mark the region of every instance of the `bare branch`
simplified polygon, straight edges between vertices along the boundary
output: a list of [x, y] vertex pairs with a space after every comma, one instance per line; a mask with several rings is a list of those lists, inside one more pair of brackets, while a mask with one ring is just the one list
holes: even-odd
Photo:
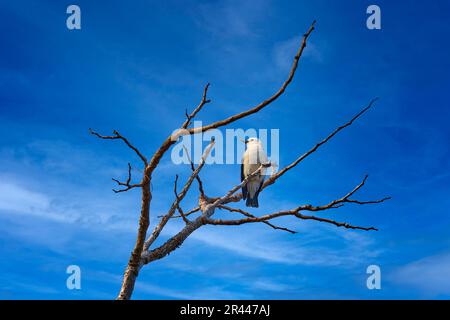
[[[197, 179], [200, 195], [203, 197], [205, 197], [205, 194], [202, 181], [201, 180], [199, 175], [196, 176], [196, 181]], [[190, 163], [191, 169], [194, 173], [195, 169], [195, 166], [189, 155], [189, 152], [185, 146], [184, 144], [183, 147]]]
[[116, 179], [112, 178], [112, 180], [116, 182], [119, 186], [125, 186], [126, 188], [117, 190], [115, 189], [111, 189], [116, 193], [125, 192], [131, 189], [138, 187], [142, 187], [142, 183], [136, 184], [130, 184], [131, 180], [131, 165], [132, 164], [128, 163], [128, 177], [126, 182], [124, 183]]
[[187, 193], [191, 186], [194, 179], [198, 175], [205, 163], [205, 161], [211, 151], [211, 150], [214, 145], [214, 139], [212, 139], [210, 143], [205, 150], [203, 154], [199, 164], [195, 170], [191, 175], [181, 191], [177, 198], [173, 203], [167, 214], [162, 218], [160, 222], [155, 228], [152, 234], [146, 241], [144, 245], [144, 250], [148, 250], [150, 246], [157, 238], [164, 227], [168, 221], [173, 215], [179, 204], [183, 199]]
[[351, 120], [337, 128], [330, 134], [324, 139], [318, 143], [312, 148], [294, 161], [289, 165], [285, 167], [270, 177], [264, 184], [263, 189], [268, 186], [274, 183], [277, 179], [283, 175], [288, 171], [299, 164], [301, 162], [317, 150], [321, 146], [326, 143], [332, 138], [339, 132], [345, 128], [349, 126], [364, 113], [371, 108], [374, 103], [378, 98], [376, 98], [370, 101], [369, 105], [362, 110], [351, 119]]
[[277, 92], [267, 99], [254, 107], [247, 110], [238, 114], [232, 116], [223, 120], [218, 121], [208, 125], [200, 127], [188, 129], [189, 134], [193, 134], [203, 132], [212, 129], [224, 126], [231, 123], [248, 116], [253, 114], [259, 111], [273, 102], [283, 94], [286, 89], [293, 79], [298, 66], [299, 61], [302, 54], [307, 43], [308, 38], [314, 29], [315, 24], [314, 20], [307, 32], [304, 34], [302, 42], [296, 54], [290, 71], [288, 77], [284, 82]]
[[182, 217], [186, 224], [189, 224], [190, 222], [186, 217], [184, 213], [179, 204], [180, 200], [178, 195], [177, 188], [178, 176], [177, 174], [174, 183], [174, 192], [178, 205], [177, 204], [177, 209], [180, 214], [181, 218]]
[[142, 187], [142, 184], [132, 184], [134, 185], [130, 185], [123, 189], [113, 189], [111, 190], [115, 193], [120, 193], [128, 191], [134, 188], [141, 187]]
[[205, 219], [203, 216], [199, 216], [191, 223], [186, 225], [182, 230], [155, 249], [143, 251], [141, 256], [140, 263], [140, 267], [151, 262], [162, 258], [166, 256], [181, 246], [184, 241], [196, 230], [205, 224]]
[[195, 207], [197, 208], [194, 208], [185, 213], [186, 216], [188, 216], [199, 211], [200, 211], [200, 207]]
[[137, 234], [136, 242], [124, 273], [121, 289], [117, 298], [121, 300], [126, 299], [130, 299], [132, 293], [134, 289], [135, 282], [139, 272], [140, 268], [141, 257], [143, 250], [146, 235], [150, 221], [150, 204], [152, 196], [150, 189], [151, 180], [151, 176], [149, 175], [147, 170], [145, 170], [141, 183], [142, 185], [141, 208], [139, 222], [139, 226]]
[[131, 165], [132, 164], [128, 163], [128, 178], [126, 182], [126, 185], [129, 185], [131, 180]]
[[[266, 222], [269, 220], [283, 216], [294, 216], [300, 219], [309, 220], [313, 220], [333, 224], [339, 227], [343, 227], [353, 229], [357, 229], [369, 231], [370, 230], [379, 230], [373, 227], [366, 227], [354, 226], [344, 222], [338, 222], [334, 220], [313, 216], [304, 215], [299, 212], [304, 211], [322, 211], [340, 207], [345, 203], [354, 203], [362, 205], [365, 204], [374, 204], [383, 202], [391, 198], [389, 196], [379, 200], [365, 201], [354, 200], [350, 199], [351, 196], [362, 187], [363, 187], [369, 175], [366, 175], [360, 184], [358, 184], [355, 188], [340, 199], [334, 200], [326, 205], [322, 206], [303, 205], [291, 210], [285, 211], [281, 211], [274, 213], [265, 215], [260, 217], [256, 217], [246, 212], [239, 209], [230, 208], [223, 205], [218, 206], [228, 210], [244, 214], [247, 218], [240, 219], [236, 220], [206, 219], [206, 224], [221, 225], [239, 225], [247, 223]], [[219, 198], [217, 201], [223, 198]]]
[[284, 216], [294, 216], [300, 219], [307, 220], [313, 220], [326, 223], [332, 224], [338, 227], [342, 227], [350, 229], [356, 229], [368, 231], [373, 230], [378, 231], [378, 229], [371, 227], [365, 227], [355, 226], [345, 222], [339, 222], [329, 219], [313, 216], [304, 215], [299, 213], [304, 207], [300, 207], [293, 210], [286, 211], [282, 211], [275, 213], [269, 214], [259, 217], [250, 217], [237, 220], [226, 220], [206, 218], [206, 224], [217, 225], [226, 225], [230, 226], [235, 225], [240, 225], [244, 224], [249, 223], [261, 222]]
[[185, 129], [190, 125], [193, 118], [200, 112], [204, 105], [211, 102], [211, 100], [207, 99], [207, 93], [210, 85], [208, 82], [204, 88], [202, 98], [199, 104], [193, 111], [191, 114], [188, 114], [187, 109], [185, 113], [187, 118], [185, 122], [183, 123], [182, 128]]
[[[224, 209], [231, 212], [236, 212], [241, 214], [247, 217], [250, 217], [255, 218], [255, 216], [243, 210], [237, 208], [233, 208], [228, 206], [222, 205], [218, 206], [219, 209]], [[267, 221], [261, 221], [265, 224], [273, 228], [273, 229], [285, 231], [293, 234], [297, 233], [297, 232], [284, 227], [280, 227], [273, 224]]]
[[146, 168], [146, 175], [151, 176], [153, 172], [156, 168], [164, 155], [169, 149], [172, 145], [176, 143], [177, 139], [182, 133], [186, 134], [187, 128], [190, 124], [192, 119], [199, 113], [204, 106], [212, 100], [207, 99], [207, 94], [209, 87], [209, 82], [204, 88], [202, 98], [198, 106], [194, 110], [191, 114], [188, 114], [187, 110], [185, 111], [187, 119], [186, 120], [178, 131], [178, 134], [173, 134], [166, 138], [162, 144], [154, 154], [151, 159], [149, 164]]
[[115, 129], [113, 132], [114, 136], [107, 136], [101, 135], [93, 130], [94, 129], [89, 128], [90, 133], [100, 138], [100, 139], [111, 140], [115, 140], [119, 139], [121, 140], [138, 155], [140, 159], [144, 162], [145, 166], [149, 165], [148, 164], [146, 157], [142, 155], [142, 153], [135, 147], [123, 136], [117, 131]]
[[346, 202], [358, 204], [362, 205], [367, 204], [378, 204], [391, 199], [390, 195], [389, 197], [385, 197], [381, 199], [377, 200], [367, 201], [361, 201], [349, 199]]
[[357, 185], [354, 189], [341, 198], [332, 201], [326, 205], [320, 206], [309, 206], [305, 208], [305, 210], [312, 211], [321, 211], [333, 208], [338, 208], [342, 206], [346, 203], [353, 203], [362, 205], [365, 204], [376, 204], [381, 203], [390, 199], [392, 198], [390, 197], [386, 197], [381, 199], [375, 200], [366, 201], [362, 201], [350, 199], [350, 197], [356, 193], [357, 191], [363, 187], [368, 177], [368, 175], [366, 175], [363, 179], [361, 183]]
[[[187, 217], [194, 213], [198, 212], [200, 211], [200, 207], [198, 206], [194, 208], [183, 214]], [[181, 215], [175, 215], [170, 218], [181, 218]], [[158, 218], [160, 218], [164, 217], [164, 215], [159, 215]]]

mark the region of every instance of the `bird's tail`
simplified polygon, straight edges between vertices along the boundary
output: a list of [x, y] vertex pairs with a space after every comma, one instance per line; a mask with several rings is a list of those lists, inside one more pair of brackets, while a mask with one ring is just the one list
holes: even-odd
[[258, 198], [258, 194], [255, 194], [252, 198], [249, 194], [246, 200], [246, 206], [249, 207], [253, 207], [257, 208], [259, 207]]

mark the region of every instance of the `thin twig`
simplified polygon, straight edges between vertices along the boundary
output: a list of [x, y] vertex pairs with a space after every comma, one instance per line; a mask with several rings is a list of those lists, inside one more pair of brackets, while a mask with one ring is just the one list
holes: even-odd
[[113, 178], [111, 179], [115, 182], [120, 186], [124, 186], [127, 188], [116, 190], [118, 189], [111, 189], [116, 193], [118, 193], [125, 192], [131, 189], [138, 187], [142, 187], [142, 183], [136, 184], [130, 184], [131, 180], [131, 165], [132, 164], [128, 163], [128, 177], [126, 182], [125, 183]]
[[207, 99], [207, 93], [210, 85], [211, 84], [207, 83], [204, 88], [202, 98], [199, 104], [193, 111], [191, 114], [188, 114], [187, 109], [185, 113], [187, 120], [183, 123], [182, 128], [185, 129], [190, 125], [192, 120], [198, 113], [202, 109], [204, 105], [209, 103], [212, 101], [209, 99]]
[[[198, 183], [199, 193], [200, 191], [201, 196], [205, 197], [205, 193], [203, 188], [203, 184], [201, 180], [199, 174], [198, 176], [197, 174], [196, 179]], [[183, 145], [183, 147], [190, 163], [191, 169], [194, 173], [195, 169], [195, 166], [189, 155], [189, 151], [187, 149], [185, 145]]]
[[177, 174], [174, 183], [174, 193], [177, 200], [177, 209], [180, 214], [180, 215], [183, 219], [186, 224], [189, 224], [190, 222], [186, 217], [181, 207], [180, 206], [180, 201], [177, 190], [178, 175]]
[[140, 159], [144, 162], [145, 166], [149, 165], [148, 164], [146, 157], [142, 155], [142, 153], [135, 147], [123, 136], [116, 130], [113, 131], [113, 135], [112, 136], [108, 136], [102, 135], [94, 131], [93, 129], [89, 128], [89, 130], [91, 134], [96, 136], [101, 139], [110, 140], [115, 140], [119, 139], [121, 140], [138, 155]]

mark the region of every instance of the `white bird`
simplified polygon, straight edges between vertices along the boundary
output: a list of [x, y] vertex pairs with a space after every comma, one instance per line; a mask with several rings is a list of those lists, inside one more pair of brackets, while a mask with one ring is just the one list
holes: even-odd
[[[262, 164], [267, 164], [268, 162], [267, 156], [262, 146], [262, 143], [256, 138], [250, 138], [245, 141], [246, 146], [246, 150], [243, 155], [241, 167], [241, 182], [261, 167]], [[258, 196], [263, 184], [265, 175], [265, 167], [260, 172], [251, 178], [249, 180], [242, 188], [243, 199], [246, 200], [246, 207], [258, 207]]]

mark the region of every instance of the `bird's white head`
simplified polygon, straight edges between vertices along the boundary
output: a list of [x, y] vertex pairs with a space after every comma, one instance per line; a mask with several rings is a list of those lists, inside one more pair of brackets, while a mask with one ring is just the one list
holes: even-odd
[[247, 145], [249, 144], [260, 143], [259, 139], [258, 139], [255, 137], [251, 137], [247, 139], [246, 138], [245, 143]]

